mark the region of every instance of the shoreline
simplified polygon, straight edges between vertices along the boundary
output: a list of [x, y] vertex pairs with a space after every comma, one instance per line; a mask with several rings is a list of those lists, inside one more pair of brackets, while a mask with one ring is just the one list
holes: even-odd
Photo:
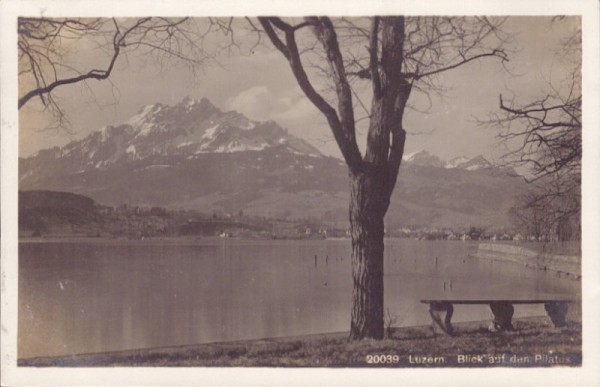
[[560, 277], [564, 277], [576, 281], [581, 281], [582, 274], [581, 269], [581, 255], [571, 255], [552, 253], [541, 251], [536, 251], [529, 246], [516, 244], [483, 242], [478, 244], [477, 252], [475, 254], [475, 258], [495, 261], [516, 263], [531, 269], [542, 271], [549, 271], [553, 272]]
[[[456, 243], [466, 243], [477, 245], [477, 250], [472, 257], [479, 259], [520, 264], [528, 268], [543, 271], [550, 271], [558, 275], [572, 280], [581, 281], [581, 255], [569, 255], [540, 251], [536, 251], [534, 247], [523, 244], [507, 243], [494, 243], [487, 241], [438, 240], [434, 241], [418, 240], [419, 242]], [[213, 244], [217, 242], [235, 241], [241, 243], [261, 243], [274, 242], [281, 243], [302, 241], [312, 243], [325, 241], [338, 242], [351, 242], [350, 238], [332, 238], [318, 239], [308, 238], [298, 239], [242, 238], [233, 237], [225, 238], [217, 236], [175, 236], [153, 237], [138, 239], [132, 239], [124, 237], [113, 237], [103, 236], [97, 237], [78, 235], [55, 235], [57, 236], [34, 237], [18, 237], [18, 243], [30, 244], [41, 243], [79, 243], [136, 244], [140, 245], [149, 244]], [[407, 238], [386, 237], [384, 241], [399, 241]]]
[[[18, 365], [26, 367], [65, 367], [180, 366], [305, 367], [368, 367], [373, 366], [402, 367], [428, 366], [557, 366], [549, 356], [543, 364], [513, 364], [509, 362], [494, 364], [460, 364], [460, 356], [547, 356], [553, 354], [567, 360], [559, 365], [577, 366], [581, 364], [581, 324], [576, 318], [563, 328], [554, 328], [547, 317], [538, 316], [514, 319], [515, 331], [509, 332], [492, 333], [487, 330], [490, 321], [459, 322], [454, 324], [457, 334], [453, 337], [436, 333], [430, 325], [393, 328], [387, 332], [388, 337], [382, 340], [366, 340], [351, 342], [347, 340], [348, 332], [327, 333], [285, 337], [148, 348], [57, 356], [18, 358]], [[396, 355], [398, 360], [393, 364], [370, 364], [367, 357], [376, 354]], [[442, 364], [415, 362], [415, 359], [426, 359], [431, 357], [449, 359]]]

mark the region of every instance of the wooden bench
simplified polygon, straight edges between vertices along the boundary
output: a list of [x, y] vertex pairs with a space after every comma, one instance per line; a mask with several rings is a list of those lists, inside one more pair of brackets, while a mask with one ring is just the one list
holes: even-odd
[[455, 299], [453, 300], [421, 300], [421, 303], [429, 304], [429, 311], [433, 321], [436, 324], [447, 334], [451, 335], [455, 332], [451, 323], [451, 319], [454, 312], [454, 305], [458, 304], [469, 305], [488, 304], [494, 316], [494, 320], [490, 329], [494, 331], [506, 331], [513, 330], [512, 319], [514, 312], [514, 304], [543, 304], [547, 313], [555, 327], [561, 327], [566, 325], [566, 316], [568, 309], [568, 305], [575, 301], [569, 300], [561, 300], [551, 299], [542, 300], [538, 299], [524, 300], [463, 300]]

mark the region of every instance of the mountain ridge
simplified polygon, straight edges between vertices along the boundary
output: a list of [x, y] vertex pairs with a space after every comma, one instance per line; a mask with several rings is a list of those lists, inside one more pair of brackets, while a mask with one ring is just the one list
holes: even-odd
[[187, 97], [181, 102], [173, 106], [164, 105], [159, 103], [145, 106], [123, 124], [106, 126], [91, 133], [82, 139], [71, 142], [61, 147], [55, 147], [39, 151], [27, 158], [20, 159], [21, 163], [45, 164], [53, 159], [71, 160], [72, 165], [77, 163], [80, 171], [92, 168], [101, 168], [121, 162], [126, 162], [154, 156], [181, 155], [191, 158], [203, 153], [228, 153], [240, 151], [259, 151], [268, 147], [283, 146], [294, 152], [304, 153], [315, 156], [323, 156], [319, 150], [305, 141], [292, 135], [273, 121], [258, 122], [250, 120], [240, 113], [233, 111], [223, 112], [205, 98], [198, 100]]
[[[80, 193], [107, 205], [127, 204], [189, 208], [205, 211], [243, 211], [250, 214], [273, 217], [314, 216], [335, 221], [347, 221], [347, 207], [349, 199], [347, 169], [342, 160], [324, 155], [308, 142], [292, 135], [273, 121], [254, 121], [235, 111], [223, 112], [205, 98], [198, 100], [187, 98], [175, 105], [154, 104], [145, 106], [123, 124], [105, 127], [67, 145], [41, 151], [19, 162], [19, 188], [24, 190], [45, 189]], [[387, 219], [392, 223], [425, 225], [486, 224], [507, 225], [508, 219], [506, 213], [512, 204], [512, 197], [518, 182], [480, 156], [463, 160], [454, 167], [427, 151], [419, 151], [405, 156]]]
[[501, 168], [496, 166], [485, 158], [484, 156], [480, 155], [471, 158], [464, 156], [458, 156], [446, 161], [435, 155], [425, 150], [421, 150], [419, 151], [413, 152], [403, 156], [403, 161], [406, 162], [423, 166], [431, 166], [450, 169], [451, 168], [465, 169], [471, 171], [482, 169]]

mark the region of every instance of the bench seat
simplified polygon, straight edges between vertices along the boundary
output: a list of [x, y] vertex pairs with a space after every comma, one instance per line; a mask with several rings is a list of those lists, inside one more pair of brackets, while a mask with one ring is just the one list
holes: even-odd
[[429, 311], [434, 324], [436, 324], [447, 334], [452, 335], [454, 332], [451, 321], [454, 311], [453, 305], [473, 305], [484, 304], [489, 306], [494, 316], [491, 328], [494, 331], [504, 331], [513, 330], [512, 321], [512, 317], [514, 313], [514, 304], [544, 304], [545, 309], [555, 327], [561, 327], [566, 325], [566, 316], [568, 309], [568, 305], [575, 301], [568, 299], [479, 299], [474, 300], [460, 299], [427, 299], [420, 302], [422, 303], [429, 304]]

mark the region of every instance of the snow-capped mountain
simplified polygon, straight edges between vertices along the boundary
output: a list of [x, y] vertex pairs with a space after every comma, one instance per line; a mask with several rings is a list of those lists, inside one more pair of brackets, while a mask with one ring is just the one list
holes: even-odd
[[455, 168], [464, 163], [469, 161], [470, 160], [468, 157], [464, 156], [458, 156], [448, 161], [445, 166], [447, 168]]
[[456, 168], [464, 169], [470, 171], [493, 168], [493, 164], [491, 163], [481, 155], [479, 155], [471, 159], [458, 164]]
[[473, 158], [469, 158], [465, 156], [459, 156], [447, 161], [445, 161], [425, 150], [415, 152], [403, 155], [403, 161], [411, 165], [447, 168], [447, 169], [454, 168], [472, 171], [483, 169], [494, 168], [493, 164], [480, 155]]
[[223, 112], [206, 99], [196, 100], [188, 98], [173, 106], [158, 104], [145, 106], [123, 124], [105, 127], [65, 146], [42, 150], [31, 156], [19, 160], [19, 189], [42, 189], [73, 192], [88, 195], [98, 202], [113, 205], [132, 203], [140, 205], [183, 205], [197, 208], [208, 202], [223, 201], [227, 193], [237, 193], [231, 204], [261, 196], [260, 190], [282, 190], [290, 192], [337, 185], [346, 179], [346, 173], [337, 173], [343, 164], [341, 160], [324, 156], [306, 141], [292, 135], [273, 121], [261, 122], [251, 120], [238, 112]]
[[411, 153], [403, 156], [403, 161], [414, 164], [415, 165], [437, 167], [443, 167], [446, 165], [445, 161], [434, 155], [424, 150], [419, 151]]
[[283, 145], [296, 152], [320, 156], [320, 152], [309, 144], [289, 134], [273, 121], [265, 122], [251, 121], [243, 115], [234, 111], [223, 112], [217, 108], [207, 99], [196, 100], [187, 97], [179, 104], [171, 107], [160, 104], [149, 105], [142, 108], [138, 114], [129, 119], [126, 123], [133, 128], [135, 135], [132, 144], [137, 144], [142, 158], [145, 153], [177, 154], [226, 153], [241, 151], [257, 151], [274, 146]]
[[252, 121], [236, 111], [223, 112], [205, 98], [198, 100], [187, 97], [174, 107], [158, 103], [146, 106], [122, 125], [105, 127], [92, 133], [81, 140], [72, 142], [64, 146], [40, 151], [27, 159], [32, 166], [44, 167], [51, 160], [60, 160], [63, 168], [69, 163], [80, 172], [95, 168], [106, 168], [111, 165], [158, 156], [182, 156], [193, 158], [204, 153], [228, 153], [244, 151], [258, 151], [273, 147], [279, 147], [295, 153], [318, 157], [322, 154], [310, 144], [290, 134], [273, 121], [264, 122]]
[[[207, 99], [196, 100], [187, 98], [173, 106], [155, 104], [146, 106], [121, 125], [108, 126], [66, 146], [42, 150], [31, 156], [19, 160], [19, 190], [47, 190], [71, 192], [85, 195], [102, 204], [116, 206], [121, 204], [196, 209], [203, 212], [226, 211], [274, 217], [313, 217], [347, 222], [348, 194], [348, 171], [343, 161], [333, 157], [326, 157], [306, 141], [291, 135], [275, 122], [254, 122], [238, 112], [223, 112]], [[420, 151], [405, 156], [388, 216], [390, 222], [398, 224], [445, 225], [490, 223], [506, 224], [506, 211], [510, 206], [517, 182], [503, 173], [486, 173], [491, 164], [481, 157], [456, 161], [454, 167], [429, 152]]]

